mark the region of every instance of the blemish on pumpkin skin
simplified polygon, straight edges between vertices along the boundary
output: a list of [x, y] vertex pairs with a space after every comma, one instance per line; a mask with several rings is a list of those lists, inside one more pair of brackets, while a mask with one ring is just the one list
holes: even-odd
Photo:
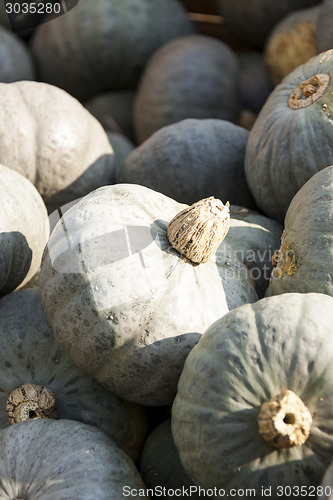
[[281, 278], [285, 274], [291, 276], [298, 270], [297, 263], [297, 256], [295, 251], [291, 247], [289, 243], [284, 241], [284, 231], [281, 238], [281, 246], [279, 250], [273, 254], [272, 262], [274, 267], [273, 272], [275, 278]]

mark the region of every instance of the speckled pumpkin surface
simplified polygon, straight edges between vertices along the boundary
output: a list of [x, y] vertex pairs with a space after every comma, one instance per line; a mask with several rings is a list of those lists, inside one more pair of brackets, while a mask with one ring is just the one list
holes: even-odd
[[50, 212], [62, 205], [85, 194], [98, 187], [113, 181], [113, 152], [106, 134], [101, 125], [79, 102], [66, 92], [54, 86], [34, 81], [21, 81], [12, 83], [0, 83], [1, 100], [0, 117], [0, 162], [24, 175], [34, 184], [44, 200]]
[[292, 200], [285, 218], [285, 227], [281, 241], [280, 250], [276, 257], [276, 266], [273, 270], [267, 292], [267, 296], [290, 292], [318, 292], [333, 295], [332, 256], [333, 247], [332, 243], [333, 233], [333, 165], [315, 174], [299, 191]]
[[1, 202], [0, 223], [0, 296], [7, 294], [28, 282], [39, 268], [42, 255], [49, 236], [49, 224], [46, 207], [40, 195], [31, 182], [19, 173], [0, 164], [0, 198]]
[[15, 425], [0, 431], [0, 495], [3, 500], [24, 499], [47, 500], [93, 500], [102, 499], [119, 500], [123, 495], [123, 489], [126, 484], [130, 492], [127, 498], [133, 499], [139, 497], [130, 493], [132, 489], [141, 491], [141, 497], [148, 498], [145, 492], [145, 486], [136, 468], [128, 456], [117, 447], [111, 439], [98, 429], [83, 423], [66, 420], [36, 420]]
[[318, 171], [332, 164], [333, 158], [331, 144], [333, 136], [333, 81], [333, 49], [316, 56], [290, 73], [273, 91], [258, 116], [250, 133], [245, 158], [245, 170], [248, 183], [257, 204], [267, 215], [282, 222], [292, 198], [308, 179]]
[[167, 405], [172, 403], [185, 358], [208, 326], [231, 309], [245, 303], [258, 299], [248, 270], [238, 257], [234, 249], [224, 240], [216, 253], [204, 264], [195, 264], [180, 254], [170, 244], [167, 237], [167, 223], [186, 206], [143, 186], [119, 184], [96, 190], [67, 211], [52, 233], [44, 258], [40, 275], [40, 290], [45, 312], [61, 348], [71, 356], [75, 363], [111, 390], [132, 401], [147, 405]]
[[[10, 421], [6, 409], [7, 400], [14, 390], [27, 383], [45, 387], [55, 394], [56, 419], [67, 419], [79, 421], [99, 428], [112, 438], [118, 446], [122, 449], [134, 460], [138, 460], [148, 427], [148, 419], [143, 408], [123, 400], [103, 387], [74, 364], [70, 357], [61, 351], [54, 337], [52, 330], [45, 317], [38, 290], [20, 290], [1, 299], [0, 304], [0, 428], [9, 427]], [[43, 414], [43, 408], [34, 404], [36, 398], [24, 398], [26, 392], [24, 387], [14, 410], [16, 423], [26, 419], [33, 419], [37, 416]], [[31, 408], [31, 414], [25, 410]]]
[[[184, 469], [195, 483], [207, 488], [225, 488], [228, 493], [231, 488], [254, 488], [259, 499], [262, 488], [272, 487], [270, 498], [279, 499], [279, 486], [306, 486], [319, 484], [326, 469], [332, 459], [333, 447], [333, 422], [331, 417], [333, 409], [332, 382], [333, 368], [333, 339], [331, 334], [333, 315], [333, 298], [322, 294], [285, 294], [281, 296], [261, 299], [254, 304], [247, 304], [232, 311], [216, 322], [206, 331], [188, 356], [179, 382], [177, 395], [172, 408], [172, 432]], [[307, 435], [303, 427], [299, 428], [302, 441], [277, 448], [278, 435], [264, 438], [259, 431], [259, 414], [265, 403], [270, 401], [286, 390], [292, 391], [306, 408], [309, 425]], [[287, 410], [281, 406], [276, 422], [272, 418], [271, 425], [280, 425], [279, 435], [292, 436], [300, 422], [299, 409]]]

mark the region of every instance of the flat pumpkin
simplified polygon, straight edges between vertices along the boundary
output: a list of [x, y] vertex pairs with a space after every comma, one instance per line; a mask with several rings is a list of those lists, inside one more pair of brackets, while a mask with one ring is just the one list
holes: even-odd
[[29, 180], [19, 173], [0, 164], [0, 197], [1, 201], [0, 224], [0, 296], [7, 294], [24, 285], [31, 279], [39, 268], [43, 252], [49, 236], [49, 222], [45, 205], [37, 190]]
[[62, 352], [46, 319], [38, 290], [30, 289], [16, 292], [3, 297], [0, 302], [0, 429], [19, 423], [40, 418], [48, 418], [74, 420], [100, 428], [106, 434], [135, 461], [139, 459], [148, 427], [149, 419], [143, 407], [127, 402], [106, 389], [75, 365], [68, 355]]
[[[237, 256], [234, 248], [224, 241], [209, 255], [213, 243], [218, 245], [217, 233], [225, 236], [229, 216], [227, 207], [219, 200], [210, 199], [203, 205], [204, 217], [185, 225], [190, 232], [189, 239], [176, 223], [169, 225], [178, 213], [191, 208], [146, 187], [135, 185], [117, 184], [95, 190], [67, 211], [52, 233], [45, 252], [40, 275], [39, 287], [45, 312], [61, 348], [71, 356], [75, 363], [110, 390], [129, 400], [146, 405], [168, 405], [172, 403], [185, 358], [209, 324], [233, 308], [258, 299], [249, 271]], [[180, 253], [174, 246], [182, 248], [186, 255]], [[205, 257], [206, 262], [191, 259]], [[173, 234], [174, 243], [168, 242]], [[204, 231], [205, 223], [210, 229]]]
[[64, 204], [86, 194], [92, 190], [113, 180], [113, 151], [106, 134], [101, 125], [79, 102], [66, 92], [56, 87], [45, 83], [32, 81], [22, 81], [11, 83], [0, 83], [2, 103], [0, 110], [0, 162], [27, 177], [37, 188], [50, 212]]
[[283, 222], [288, 207], [294, 195], [315, 173], [333, 163], [333, 157], [331, 145], [333, 134], [333, 127], [331, 118], [333, 111], [333, 49], [314, 57], [290, 73], [270, 95], [257, 118], [249, 136], [245, 158], [245, 171], [248, 184], [258, 206], [269, 216]]
[[65, 419], [60, 421], [48, 420], [36, 420], [15, 425], [0, 431], [0, 495], [4, 500], [32, 498], [36, 500], [57, 500], [61, 499], [74, 500], [93, 500], [105, 498], [112, 500], [118, 500], [124, 493], [124, 485], [128, 488], [128, 499], [137, 499], [140, 491], [140, 497], [148, 498], [145, 486], [135, 466], [129, 457], [115, 445], [113, 441], [100, 430], [86, 424]]
[[315, 292], [333, 295], [332, 260], [333, 247], [332, 243], [333, 233], [333, 166], [329, 166], [314, 175], [299, 191], [293, 198], [286, 214], [284, 230], [279, 249], [275, 256], [275, 265], [270, 278], [270, 282], [267, 292], [268, 296], [289, 292]]
[[333, 447], [333, 422], [331, 417], [333, 409], [332, 380], [333, 368], [333, 338], [331, 334], [333, 317], [333, 298], [322, 294], [287, 294], [262, 299], [253, 304], [246, 304], [233, 310], [209, 327], [187, 357], [179, 382], [177, 394], [172, 407], [172, 433], [185, 471], [194, 482], [204, 488], [223, 488], [228, 495], [232, 489], [246, 488], [255, 490], [255, 497], [261, 497], [263, 489], [271, 488], [269, 497], [275, 500], [284, 496], [288, 488], [307, 487], [319, 485], [325, 471], [332, 459]]

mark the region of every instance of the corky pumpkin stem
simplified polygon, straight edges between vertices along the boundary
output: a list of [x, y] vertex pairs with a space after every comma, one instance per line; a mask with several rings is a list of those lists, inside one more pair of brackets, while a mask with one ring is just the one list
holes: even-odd
[[7, 400], [6, 409], [9, 420], [11, 424], [17, 423], [30, 420], [45, 418], [56, 419], [55, 397], [54, 393], [45, 387], [29, 383], [25, 383], [11, 392]]
[[289, 390], [285, 390], [279, 394], [276, 398], [264, 403], [261, 407], [258, 417], [259, 432], [266, 441], [273, 446], [279, 448], [287, 448], [296, 445], [302, 445], [307, 439], [309, 435], [312, 422], [312, 417], [310, 412], [301, 399], [293, 392]]
[[169, 223], [167, 229], [167, 236], [170, 243], [176, 250], [195, 263], [205, 263], [215, 253], [218, 247], [228, 232], [230, 221], [229, 201], [224, 205], [222, 201], [212, 196], [199, 201], [178, 213]]
[[327, 74], [316, 74], [310, 78], [300, 83], [293, 93], [290, 96], [288, 102], [289, 107], [293, 109], [299, 109], [304, 108], [310, 105], [322, 96], [326, 90], [330, 82], [330, 76]]

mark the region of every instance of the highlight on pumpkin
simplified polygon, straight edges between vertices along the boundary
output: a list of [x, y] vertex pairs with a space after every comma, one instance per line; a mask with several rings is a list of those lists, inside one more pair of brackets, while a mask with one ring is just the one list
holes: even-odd
[[230, 218], [229, 201], [224, 205], [222, 201], [211, 196], [195, 203], [178, 213], [169, 223], [167, 229], [167, 236], [170, 243], [174, 248], [194, 263], [203, 263], [208, 261], [211, 256], [215, 253], [218, 247], [225, 237], [229, 229], [230, 223]]

